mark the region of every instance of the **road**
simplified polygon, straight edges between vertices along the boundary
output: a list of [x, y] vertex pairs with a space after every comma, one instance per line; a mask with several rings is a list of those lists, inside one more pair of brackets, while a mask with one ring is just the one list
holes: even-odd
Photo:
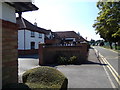
[[113, 50], [103, 48], [98, 46], [94, 46], [94, 48], [98, 50], [101, 55], [103, 55], [114, 68], [118, 73], [118, 52], [112, 51]]
[[81, 65], [71, 65], [61, 66], [57, 66], [57, 69], [63, 73], [68, 79], [68, 88], [96, 88], [96, 89], [93, 90], [97, 90], [97, 88], [109, 88], [109, 89], [110, 90], [111, 87], [112, 89], [113, 88], [112, 83], [109, 79], [110, 78], [109, 75], [108, 76], [106, 72], [103, 67], [104, 66], [106, 65], [102, 64], [101, 64], [97, 58], [93, 49], [90, 49], [89, 54], [88, 61], [85, 63]]
[[[120, 72], [118, 68], [119, 57], [118, 54], [119, 56], [118, 52], [116, 52], [112, 50], [103, 48], [98, 46], [94, 46], [94, 47], [97, 51], [98, 54], [98, 51], [100, 55], [103, 56], [103, 62], [105, 60], [104, 64], [105, 63], [109, 65], [107, 66], [108, 68], [107, 67], [108, 71], [109, 73], [110, 71], [111, 77], [116, 86], [119, 86], [120, 84], [119, 78], [120, 80], [119, 76], [120, 77], [118, 73]], [[113, 78], [114, 78], [114, 79], [113, 80]], [[116, 82], [115, 83], [115, 81], [116, 81]]]

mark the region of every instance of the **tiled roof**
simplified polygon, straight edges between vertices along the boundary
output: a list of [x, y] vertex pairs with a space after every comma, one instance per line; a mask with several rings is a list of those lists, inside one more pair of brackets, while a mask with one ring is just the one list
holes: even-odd
[[16, 18], [17, 21], [16, 22], [19, 26], [19, 30], [25, 29], [37, 32], [44, 33], [46, 32], [44, 32], [46, 29], [41, 28], [34, 25], [25, 19], [23, 18], [18, 18], [20, 17]]
[[52, 31], [50, 30], [44, 30], [45, 34], [47, 35], [51, 32], [52, 34]]
[[81, 41], [86, 41], [83, 37], [78, 35], [75, 31], [64, 31], [60, 32], [54, 32], [61, 38], [76, 38], [76, 40]]
[[55, 32], [59, 37], [64, 38], [79, 38], [81, 37], [77, 34], [75, 33], [77, 32], [71, 31], [65, 31], [61, 32]]

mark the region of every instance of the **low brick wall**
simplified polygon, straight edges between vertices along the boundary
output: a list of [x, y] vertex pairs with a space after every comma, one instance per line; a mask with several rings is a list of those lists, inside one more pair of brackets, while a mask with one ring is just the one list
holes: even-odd
[[89, 45], [82, 43], [84, 44], [80, 44], [79, 46], [45, 46], [41, 44], [39, 46], [39, 55], [40, 55], [39, 59], [39, 63], [40, 65], [49, 64], [54, 64], [56, 61], [58, 56], [63, 55], [70, 57], [73, 56], [77, 56], [79, 61], [77, 62], [81, 64], [82, 63], [86, 60], [87, 60], [88, 52], [88, 48], [87, 50], [88, 46]]
[[18, 54], [17, 45], [18, 47], [17, 43], [18, 33], [17, 34], [18, 26], [18, 25], [14, 23], [7, 21], [1, 20], [0, 18], [0, 22], [2, 22], [2, 84], [4, 85], [8, 83], [17, 83], [18, 81], [18, 59], [17, 61]]
[[38, 49], [34, 49], [32, 50], [18, 50], [18, 55], [27, 55], [34, 54], [38, 54]]

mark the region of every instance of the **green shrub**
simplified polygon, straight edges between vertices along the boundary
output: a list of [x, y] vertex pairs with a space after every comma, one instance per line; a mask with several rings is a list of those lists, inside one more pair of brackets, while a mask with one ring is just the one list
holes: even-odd
[[75, 64], [77, 61], [77, 57], [75, 56], [74, 56], [70, 57], [70, 59], [68, 61], [69, 64]]
[[67, 57], [63, 56], [59, 56], [57, 60], [58, 60], [58, 64], [63, 64], [61, 65], [66, 64], [64, 65], [69, 64], [76, 64], [77, 60], [77, 57], [75, 56]]
[[58, 64], [67, 64], [68, 62], [66, 57], [64, 56], [59, 56], [57, 60], [58, 60]]
[[59, 71], [54, 68], [45, 66], [43, 66], [41, 67], [35, 68], [27, 71], [23, 74], [22, 79], [23, 79], [23, 83], [27, 84], [30, 88], [55, 88], [59, 90], [60, 89], [64, 89], [62, 88], [67, 89], [67, 85], [68, 81], [66, 77]]

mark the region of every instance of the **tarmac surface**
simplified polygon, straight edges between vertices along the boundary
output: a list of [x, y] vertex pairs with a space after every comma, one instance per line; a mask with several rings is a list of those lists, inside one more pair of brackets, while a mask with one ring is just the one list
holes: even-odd
[[[107, 66], [105, 64], [101, 64], [99, 60], [97, 58], [95, 54], [95, 52], [93, 48], [92, 47], [89, 51], [88, 62], [87, 60], [84, 64], [80, 65], [61, 65], [53, 67], [55, 68], [62, 72], [68, 79], [68, 88], [104, 88], [108, 89], [113, 87], [111, 83], [112, 83], [109, 79], [110, 77], [109, 76], [104, 69], [103, 66]], [[38, 57], [35, 56], [34, 58], [32, 55], [32, 58], [26, 57], [20, 57], [18, 58], [19, 68], [19, 82], [22, 82], [22, 78], [21, 78], [23, 73], [27, 70], [31, 69], [32, 68], [39, 67], [38, 63], [39, 61]]]
[[112, 88], [111, 82], [110, 82], [106, 73], [103, 67], [104, 65], [104, 64], [102, 65], [97, 58], [93, 49], [90, 49], [89, 51], [89, 55], [88, 60], [87, 62], [81, 65], [73, 65], [61, 66], [57, 66], [57, 69], [61, 71], [68, 79], [68, 88]]
[[119, 53], [112, 50], [103, 48], [98, 46], [94, 46], [94, 47], [100, 54], [106, 58], [108, 62], [112, 65], [114, 69], [118, 72], [118, 62], [119, 62], [118, 58], [120, 58], [120, 57]]

